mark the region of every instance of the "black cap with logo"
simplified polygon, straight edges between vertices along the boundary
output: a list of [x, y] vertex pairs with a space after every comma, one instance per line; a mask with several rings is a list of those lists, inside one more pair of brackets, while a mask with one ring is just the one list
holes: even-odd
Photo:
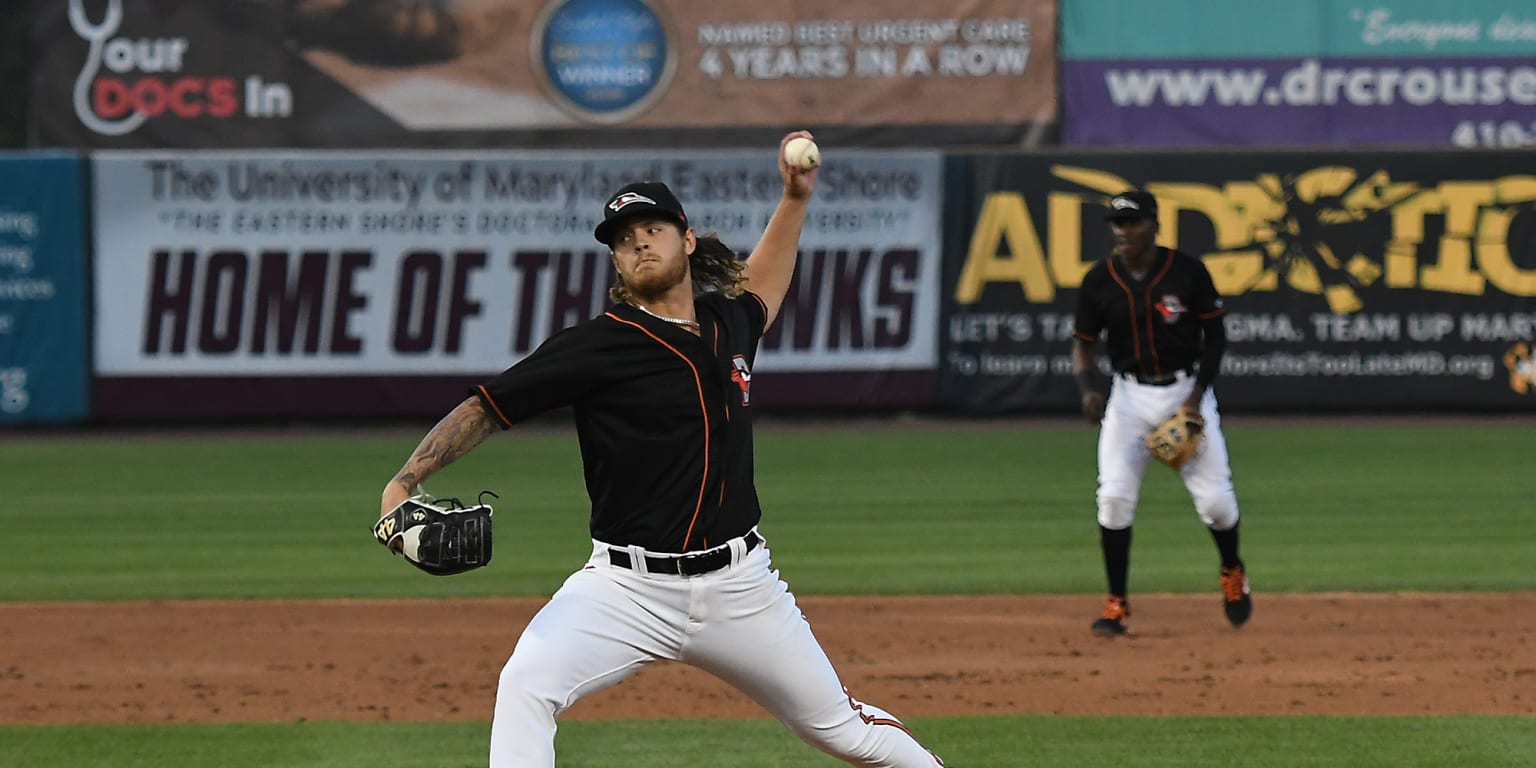
[[1116, 195], [1109, 202], [1110, 211], [1105, 217], [1105, 221], [1125, 221], [1146, 218], [1157, 218], [1157, 203], [1155, 197], [1146, 191], [1138, 189], [1132, 189]]
[[664, 183], [657, 181], [642, 181], [625, 185], [609, 198], [603, 207], [604, 219], [595, 229], [594, 236], [599, 242], [610, 246], [616, 228], [626, 220], [642, 215], [657, 215], [677, 222], [685, 229], [689, 224], [681, 203]]

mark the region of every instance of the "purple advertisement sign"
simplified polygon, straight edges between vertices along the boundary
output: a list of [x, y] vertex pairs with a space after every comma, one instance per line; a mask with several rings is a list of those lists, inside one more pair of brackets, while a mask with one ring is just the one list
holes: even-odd
[[1353, 58], [1089, 60], [1063, 61], [1064, 140], [1067, 144], [1145, 146], [1376, 144], [1477, 147], [1536, 147], [1536, 60], [1493, 58]]

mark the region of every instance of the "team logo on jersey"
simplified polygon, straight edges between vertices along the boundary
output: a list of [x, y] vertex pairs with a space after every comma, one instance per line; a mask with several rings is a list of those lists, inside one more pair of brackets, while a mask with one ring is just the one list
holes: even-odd
[[645, 203], [654, 206], [658, 205], [655, 200], [643, 195], [633, 192], [627, 192], [618, 196], [607, 205], [612, 211], [617, 212], [629, 205], [636, 203]]
[[1160, 314], [1164, 322], [1169, 325], [1176, 324], [1187, 310], [1178, 297], [1170, 294], [1164, 294], [1158, 303], [1154, 305], [1155, 310]]
[[1527, 394], [1536, 388], [1536, 358], [1533, 358], [1530, 346], [1523, 342], [1513, 346], [1504, 356], [1504, 363], [1509, 372], [1511, 389], [1518, 394]]
[[751, 371], [744, 356], [739, 354], [732, 357], [733, 370], [731, 374], [731, 379], [741, 389], [741, 403], [744, 407], [749, 405], [750, 393]]

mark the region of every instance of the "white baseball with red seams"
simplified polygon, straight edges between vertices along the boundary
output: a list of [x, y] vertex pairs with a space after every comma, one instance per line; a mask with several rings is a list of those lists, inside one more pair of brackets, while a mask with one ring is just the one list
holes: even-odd
[[810, 139], [803, 137], [795, 137], [786, 142], [784, 149], [784, 156], [786, 161], [790, 166], [807, 170], [817, 168], [820, 164], [820, 155], [818, 146]]

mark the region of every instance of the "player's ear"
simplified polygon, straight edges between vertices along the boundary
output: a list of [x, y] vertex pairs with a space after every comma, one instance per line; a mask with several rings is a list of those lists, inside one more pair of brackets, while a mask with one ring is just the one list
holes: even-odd
[[610, 251], [610, 258], [614, 273], [613, 286], [622, 286], [625, 284], [623, 272], [616, 252]]
[[690, 227], [685, 229], [683, 236], [684, 244], [685, 256], [691, 257], [696, 251], [698, 242], [695, 231]]

